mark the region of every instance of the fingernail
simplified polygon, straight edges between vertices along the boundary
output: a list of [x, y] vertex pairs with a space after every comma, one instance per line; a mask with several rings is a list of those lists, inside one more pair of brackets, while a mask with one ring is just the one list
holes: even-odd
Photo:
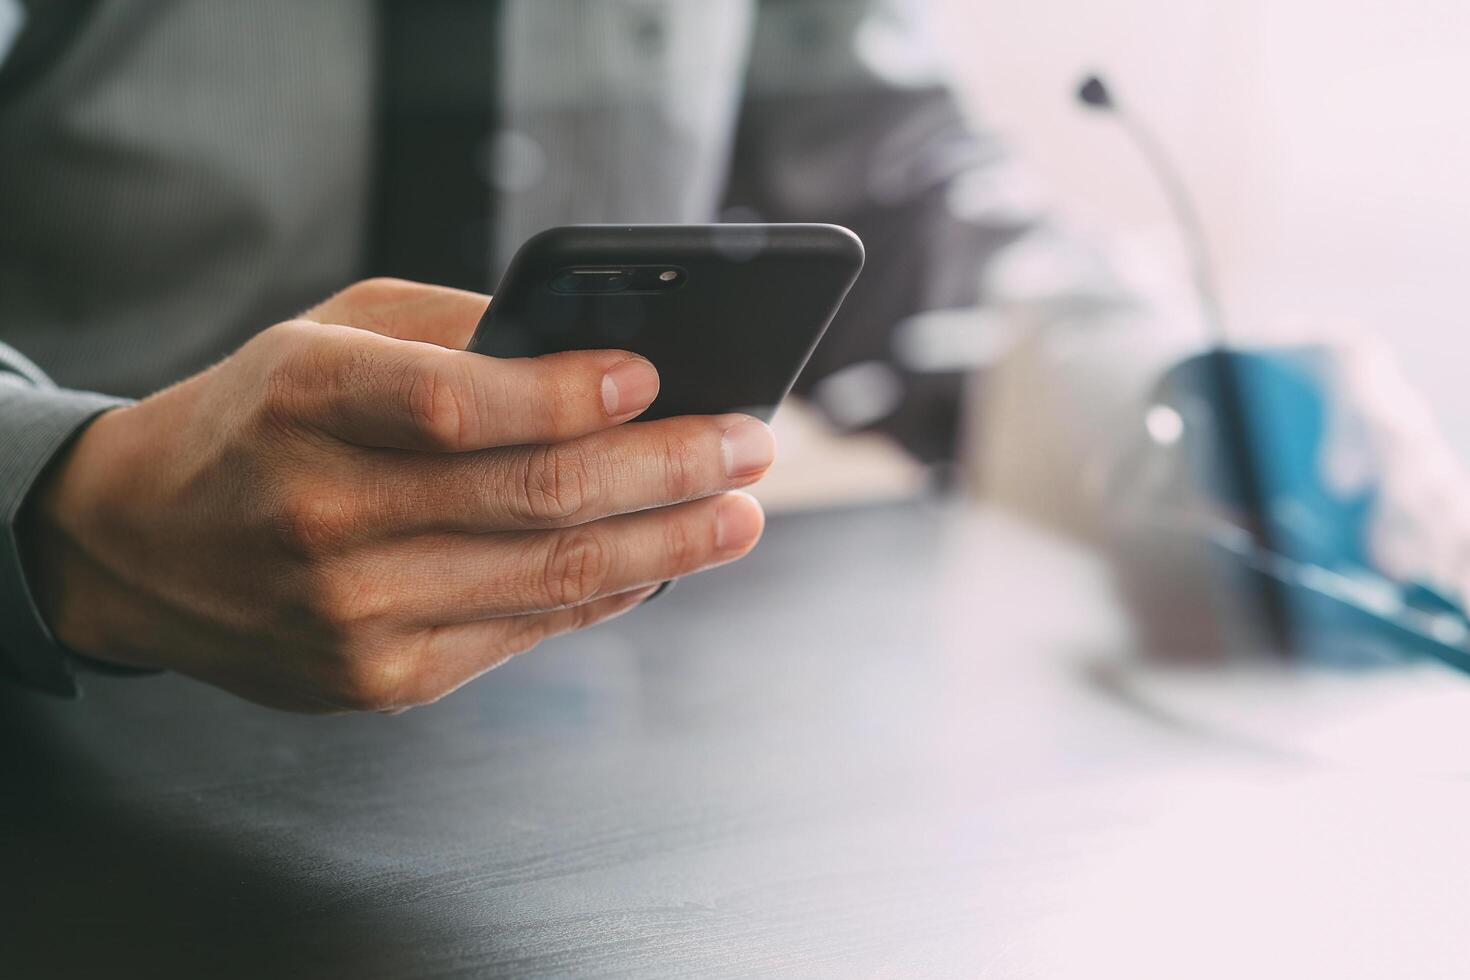
[[716, 548], [720, 551], [739, 551], [751, 545], [760, 534], [764, 523], [763, 511], [754, 499], [743, 493], [725, 494], [716, 511]]
[[725, 430], [722, 440], [722, 450], [725, 472], [729, 478], [743, 477], [766, 469], [774, 461], [775, 447], [774, 437], [768, 426], [756, 419], [744, 418]]
[[619, 363], [607, 372], [602, 381], [601, 392], [606, 413], [610, 416], [616, 417], [643, 410], [651, 404], [659, 391], [659, 380], [657, 372], [649, 362], [636, 358]]

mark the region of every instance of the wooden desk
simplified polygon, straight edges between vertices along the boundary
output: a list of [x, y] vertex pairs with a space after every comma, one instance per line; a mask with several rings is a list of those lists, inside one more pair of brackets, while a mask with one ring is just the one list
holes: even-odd
[[207, 977], [753, 976], [840, 977], [1464, 976], [1470, 899], [1470, 791], [1464, 780], [1353, 770], [1218, 737], [1135, 708], [1103, 688], [1097, 666], [1127, 650], [1101, 571], [1086, 558], [996, 516], [905, 506], [776, 519], [758, 553], [740, 566], [682, 583], [674, 594], [606, 629], [546, 646], [435, 706], [398, 717], [303, 718], [270, 713], [180, 679], [90, 680], [85, 701], [59, 704], [13, 691], [0, 696], [0, 972], [6, 978], [90, 976]]

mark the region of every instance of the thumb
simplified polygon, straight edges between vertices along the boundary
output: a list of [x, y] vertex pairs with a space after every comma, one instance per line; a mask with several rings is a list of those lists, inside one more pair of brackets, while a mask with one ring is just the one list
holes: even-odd
[[456, 350], [466, 347], [487, 307], [490, 297], [480, 293], [392, 278], [375, 278], [354, 283], [302, 314], [301, 319], [351, 326], [397, 339], [425, 342]]

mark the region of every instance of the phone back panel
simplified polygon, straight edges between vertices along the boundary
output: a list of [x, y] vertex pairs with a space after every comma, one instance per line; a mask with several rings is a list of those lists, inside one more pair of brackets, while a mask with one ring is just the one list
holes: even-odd
[[[611, 348], [629, 350], [648, 358], [661, 372], [661, 393], [642, 419], [742, 411], [767, 420], [786, 395], [861, 269], [864, 249], [855, 235], [837, 226], [813, 224], [772, 225], [573, 226], [552, 229], [530, 238], [513, 259], [468, 349], [493, 356], [520, 357], [572, 350]], [[679, 287], [656, 291], [574, 293], [553, 289], [553, 280], [570, 268], [666, 266], [681, 271]]]

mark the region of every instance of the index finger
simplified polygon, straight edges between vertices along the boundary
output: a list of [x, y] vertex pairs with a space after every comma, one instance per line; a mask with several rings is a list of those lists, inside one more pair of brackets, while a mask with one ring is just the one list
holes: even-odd
[[300, 318], [323, 323], [348, 325], [398, 339], [423, 341], [454, 349], [465, 349], [490, 301], [490, 296], [444, 286], [380, 277], [354, 283], [302, 314]]
[[316, 337], [293, 399], [306, 422], [339, 439], [360, 446], [439, 452], [468, 452], [505, 446], [562, 442], [619, 424], [643, 412], [658, 394], [658, 372], [647, 360], [627, 352], [607, 350], [566, 352], [534, 358], [505, 359], [391, 338], [346, 327], [310, 324]]

